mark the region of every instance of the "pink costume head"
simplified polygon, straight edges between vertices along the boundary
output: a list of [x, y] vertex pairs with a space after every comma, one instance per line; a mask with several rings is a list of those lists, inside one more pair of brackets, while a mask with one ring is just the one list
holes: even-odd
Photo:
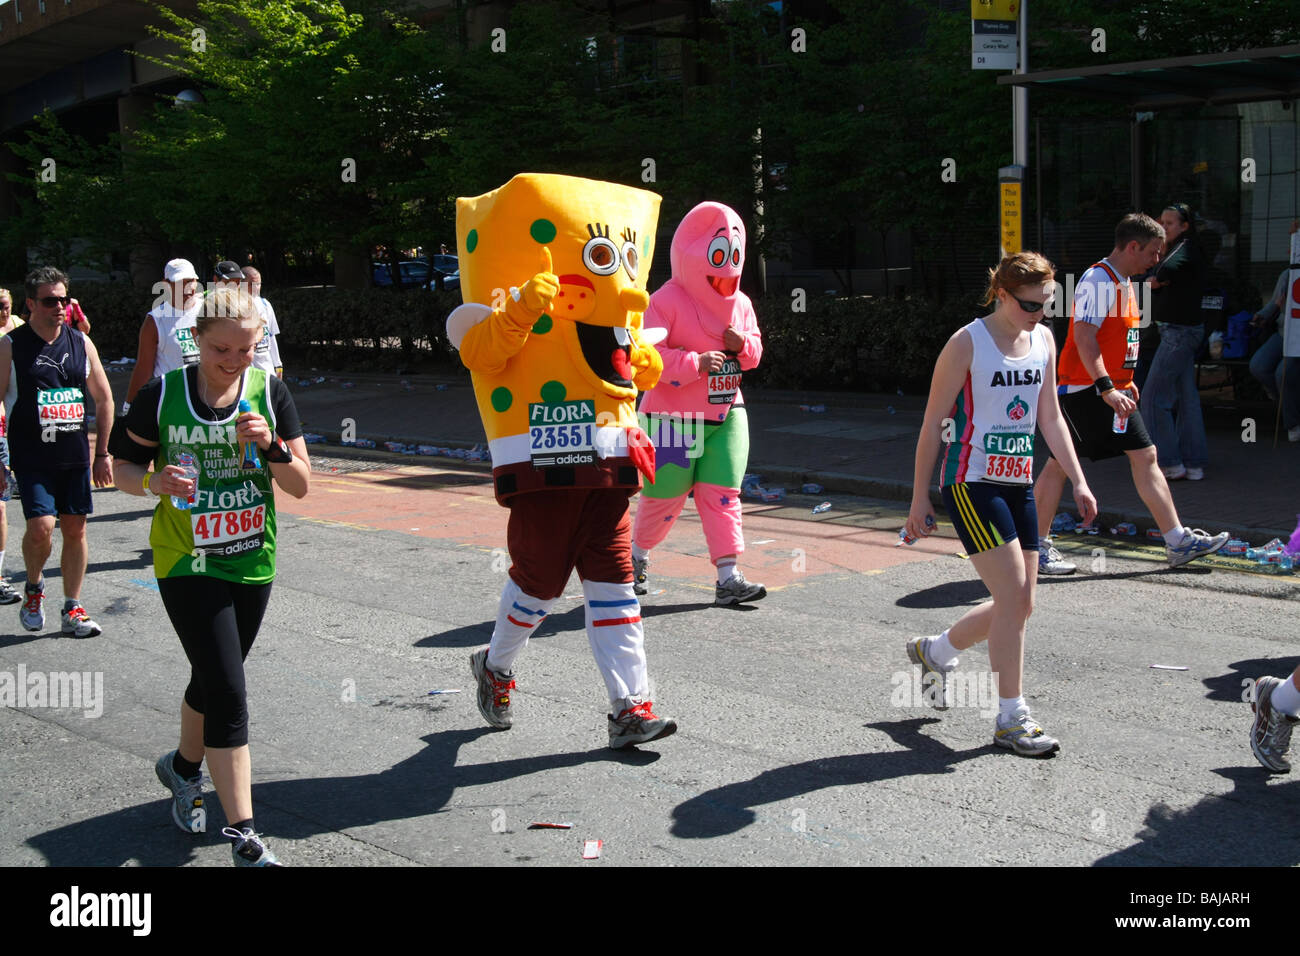
[[745, 227], [734, 210], [718, 202], [704, 202], [693, 208], [683, 219], [672, 239], [670, 257], [673, 278], [682, 285], [700, 309], [725, 324], [729, 324], [738, 301], [738, 286], [744, 262]]

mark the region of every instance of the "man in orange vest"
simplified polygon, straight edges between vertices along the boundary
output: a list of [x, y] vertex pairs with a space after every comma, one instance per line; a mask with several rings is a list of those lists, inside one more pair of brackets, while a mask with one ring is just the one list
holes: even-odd
[[[1115, 228], [1115, 245], [1108, 257], [1090, 267], [1079, 279], [1073, 300], [1069, 333], [1059, 358], [1058, 385], [1060, 405], [1078, 454], [1096, 461], [1127, 453], [1135, 487], [1163, 534], [1169, 566], [1178, 566], [1221, 549], [1230, 536], [1225, 531], [1215, 536], [1181, 525], [1165, 478], [1158, 465], [1156, 449], [1138, 411], [1139, 390], [1132, 380], [1137, 361], [1141, 315], [1129, 276], [1149, 271], [1159, 260], [1165, 233], [1160, 223], [1144, 214], [1127, 214]], [[1035, 487], [1040, 537], [1046, 540], [1064, 488], [1066, 473], [1054, 458], [1049, 458]], [[1050, 545], [1040, 550], [1040, 574], [1067, 574], [1076, 569]]]

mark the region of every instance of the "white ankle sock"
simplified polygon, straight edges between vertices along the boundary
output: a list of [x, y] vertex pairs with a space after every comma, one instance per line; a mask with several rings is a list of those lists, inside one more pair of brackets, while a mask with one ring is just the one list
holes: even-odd
[[649, 549], [642, 548], [634, 543], [633, 542], [631, 549], [632, 556], [639, 560], [643, 560], [647, 559], [650, 552]]
[[999, 716], [999, 722], [1003, 725], [1009, 724], [1017, 717], [1027, 716], [1029, 711], [1027, 704], [1022, 695], [1012, 698], [999, 698], [1000, 711]]
[[927, 649], [928, 655], [935, 666], [943, 670], [947, 670], [956, 666], [959, 652], [950, 644], [949, 631], [945, 630], [942, 634], [932, 640]]
[[1187, 533], [1187, 529], [1180, 525], [1170, 531], [1163, 534], [1164, 539], [1169, 547], [1176, 547], [1182, 543]]
[[737, 568], [735, 559], [728, 560], [724, 559], [716, 565], [717, 577], [717, 584], [724, 585], [736, 575]]
[[1300, 692], [1297, 688], [1292, 677], [1288, 677], [1282, 684], [1275, 688], [1271, 696], [1272, 706], [1283, 713], [1293, 716], [1300, 714]]

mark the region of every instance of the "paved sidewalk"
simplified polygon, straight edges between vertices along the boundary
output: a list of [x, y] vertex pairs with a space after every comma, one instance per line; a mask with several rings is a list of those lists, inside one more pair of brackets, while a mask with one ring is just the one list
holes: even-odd
[[[795, 490], [806, 480], [822, 484], [827, 491], [906, 501], [910, 499], [916, 438], [924, 411], [925, 396], [790, 392], [745, 388], [751, 431], [750, 471], [762, 475], [766, 484]], [[1276, 536], [1286, 539], [1295, 530], [1300, 501], [1292, 481], [1300, 471], [1300, 443], [1288, 443], [1284, 428], [1274, 449], [1272, 412], [1263, 405], [1236, 410], [1206, 407], [1211, 462], [1204, 481], [1171, 483], [1182, 523], [1212, 532], [1227, 530], [1258, 545]], [[453, 376], [340, 375], [321, 371], [302, 372], [288, 378], [306, 428], [337, 442], [348, 418], [355, 424], [356, 437], [373, 439], [381, 448], [384, 441], [468, 448], [486, 443], [469, 379]], [[1084, 469], [1101, 508], [1103, 528], [1128, 520], [1145, 530], [1153, 524], [1134, 488], [1126, 458], [1084, 464]], [[119, 365], [110, 370], [115, 395], [122, 395], [130, 369]], [[1254, 442], [1243, 441], [1243, 417], [1257, 415]], [[802, 411], [801, 406], [824, 406], [824, 412]], [[1038, 472], [1045, 452], [1040, 440]], [[313, 385], [296, 384], [309, 376]]]

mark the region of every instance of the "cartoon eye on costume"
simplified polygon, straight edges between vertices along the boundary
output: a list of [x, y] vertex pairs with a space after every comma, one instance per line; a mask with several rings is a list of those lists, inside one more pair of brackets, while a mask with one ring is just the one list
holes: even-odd
[[622, 254], [623, 264], [628, 276], [632, 281], [636, 280], [638, 271], [639, 259], [636, 247], [633, 242], [626, 242], [622, 248]]
[[725, 265], [731, 253], [730, 243], [726, 236], [717, 236], [709, 244], [707, 255], [708, 261], [711, 266], [719, 268]]
[[586, 267], [595, 274], [604, 276], [611, 275], [619, 269], [620, 263], [620, 256], [617, 246], [608, 238], [601, 236], [596, 236], [589, 240], [583, 250], [583, 260]]
[[740, 245], [736, 244], [731, 251], [731, 261], [733, 266], [739, 266], [741, 262], [742, 250]]

